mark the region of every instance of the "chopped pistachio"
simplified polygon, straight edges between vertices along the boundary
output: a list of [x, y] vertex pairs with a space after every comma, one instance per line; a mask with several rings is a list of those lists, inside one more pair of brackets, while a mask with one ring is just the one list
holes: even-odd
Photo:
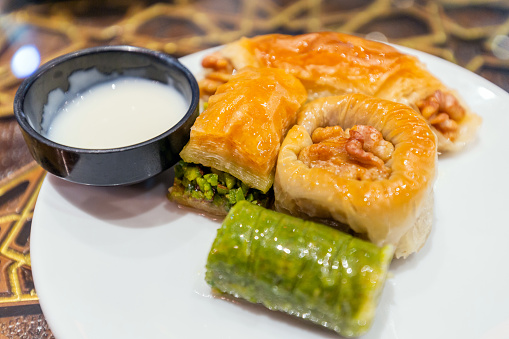
[[209, 183], [202, 177], [198, 177], [197, 179], [196, 177], [196, 182], [197, 182], [201, 191], [205, 193], [205, 192], [212, 191], [212, 187], [211, 187], [210, 183]]
[[224, 186], [225, 182], [225, 173], [221, 171], [214, 168], [210, 168], [211, 172], [212, 173], [217, 175], [218, 177], [218, 182], [223, 184]]
[[195, 199], [212, 201], [216, 206], [224, 206], [228, 208], [234, 205], [241, 200], [247, 200], [265, 206], [268, 202], [267, 197], [259, 191], [251, 188], [240, 180], [229, 174], [213, 168], [204, 167], [200, 165], [191, 163], [187, 163], [181, 160], [175, 167], [175, 185], [182, 185], [186, 194]]
[[225, 179], [226, 185], [228, 188], [229, 189], [233, 189], [236, 183], [236, 178], [231, 175], [227, 173], [225, 173]]
[[213, 190], [209, 190], [204, 192], [204, 195], [207, 200], [213, 200], [214, 196], [214, 192]]
[[199, 177], [201, 176], [201, 174], [199, 168], [194, 166], [190, 166], [185, 169], [185, 178], [189, 180], [190, 181], [194, 180]]
[[245, 197], [243, 191], [241, 187], [239, 187], [239, 188], [235, 190], [235, 197], [237, 202], [243, 200], [245, 200]]
[[228, 200], [228, 202], [232, 205], [234, 205], [236, 203], [236, 199], [235, 195], [231, 190], [230, 193], [226, 194], [225, 196]]
[[193, 184], [186, 178], [184, 176], [182, 179], [182, 183], [183, 187], [189, 190], [195, 185], [191, 185]]
[[227, 187], [223, 185], [219, 184], [217, 186], [217, 192], [220, 194], [224, 195], [228, 193], [229, 191]]
[[208, 173], [203, 176], [206, 181], [211, 185], [213, 186], [217, 186], [218, 184], [218, 175], [213, 173]]
[[192, 191], [191, 192], [191, 196], [196, 199], [203, 200], [205, 196], [204, 195], [201, 191], [198, 191], [194, 190]]

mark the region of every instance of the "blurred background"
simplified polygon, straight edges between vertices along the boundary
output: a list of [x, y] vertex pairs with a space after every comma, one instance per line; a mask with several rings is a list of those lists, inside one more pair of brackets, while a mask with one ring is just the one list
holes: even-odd
[[150, 1], [109, 0], [95, 1], [52, 1], [0, 0], [0, 338], [53, 338], [39, 306], [36, 291], [31, 274], [30, 249], [30, 234], [31, 220], [39, 188], [46, 173], [31, 159], [13, 115], [12, 106], [15, 92], [22, 80], [33, 72], [43, 63], [55, 57], [76, 50], [97, 45], [128, 44], [159, 50], [178, 57], [236, 40], [241, 37], [270, 33], [300, 34], [308, 32], [328, 30], [354, 34], [368, 38], [402, 45], [438, 56], [476, 73], [509, 92], [509, 0], [298, 0], [198, 0]]

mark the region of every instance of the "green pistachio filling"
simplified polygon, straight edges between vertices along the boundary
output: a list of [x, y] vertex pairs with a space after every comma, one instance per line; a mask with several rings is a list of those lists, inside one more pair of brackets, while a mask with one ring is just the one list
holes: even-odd
[[271, 191], [264, 193], [256, 189], [251, 188], [244, 183], [228, 173], [211, 168], [191, 163], [187, 163], [181, 160], [174, 167], [175, 174], [174, 185], [181, 185], [184, 190], [183, 194], [199, 200], [205, 200], [213, 203], [218, 206], [223, 206], [228, 210], [239, 201], [246, 200], [259, 206], [268, 207], [270, 202]]

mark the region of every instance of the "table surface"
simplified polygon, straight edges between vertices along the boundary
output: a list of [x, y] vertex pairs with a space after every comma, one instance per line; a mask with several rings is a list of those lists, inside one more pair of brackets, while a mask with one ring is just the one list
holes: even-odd
[[87, 1], [16, 1], [0, 0], [0, 338], [54, 338], [40, 308], [31, 273], [30, 248], [30, 234], [31, 220], [39, 189], [46, 174], [31, 158], [13, 115], [12, 109], [14, 94], [22, 79], [15, 76], [12, 64], [14, 54], [24, 46], [35, 46], [41, 57], [41, 64], [57, 56], [76, 50], [97, 45], [128, 44], [159, 50], [178, 57], [232, 41], [241, 37], [269, 33], [297, 34], [323, 30], [331, 30], [379, 39], [409, 47], [442, 57], [482, 76], [509, 92], [509, 0], [357, 0], [301, 0], [297, 1], [277, 0], [205, 0], [145, 1], [107, 0], [101, 2]]

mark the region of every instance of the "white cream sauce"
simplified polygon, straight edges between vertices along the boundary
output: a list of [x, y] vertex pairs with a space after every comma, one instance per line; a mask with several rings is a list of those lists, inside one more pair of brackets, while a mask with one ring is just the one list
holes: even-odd
[[148, 140], [165, 132], [181, 120], [189, 108], [189, 104], [180, 92], [172, 86], [149, 80], [132, 77], [120, 77], [97, 84], [67, 100], [57, 112], [48, 114], [51, 118], [49, 125], [45, 130], [47, 138], [57, 143], [73, 147], [89, 149], [107, 149], [133, 145]]

